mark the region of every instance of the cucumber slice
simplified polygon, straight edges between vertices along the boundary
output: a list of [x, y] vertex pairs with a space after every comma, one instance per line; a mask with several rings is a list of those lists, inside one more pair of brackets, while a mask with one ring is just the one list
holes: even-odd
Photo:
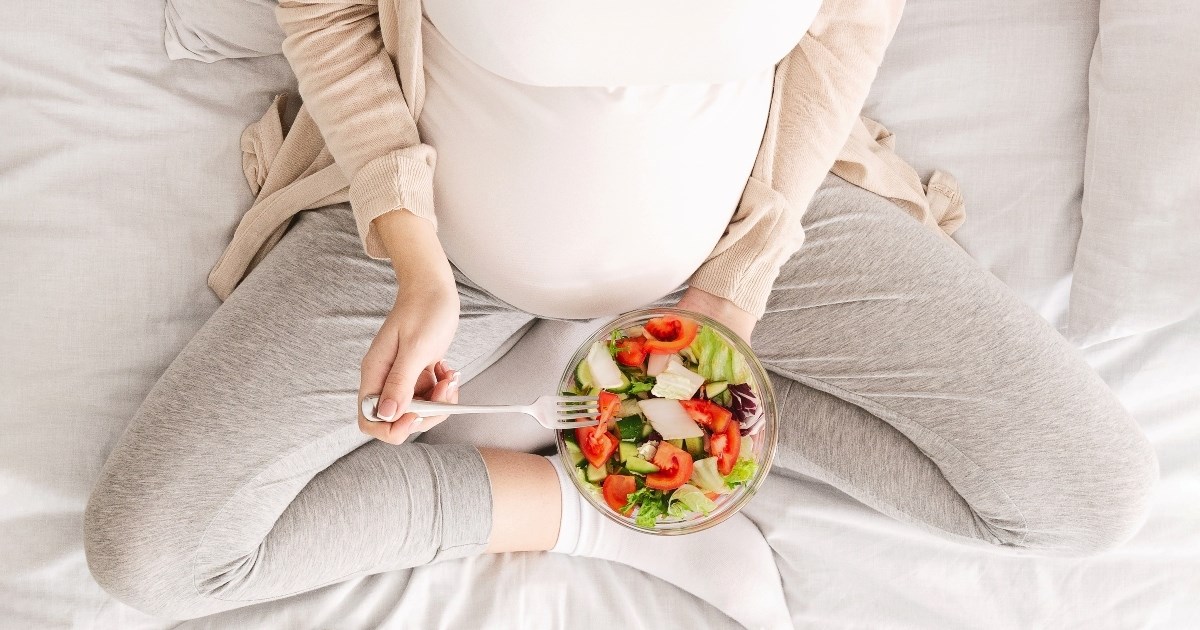
[[637, 445], [627, 442], [621, 442], [619, 445], [619, 457], [620, 461], [624, 462], [631, 458], [638, 456]]
[[626, 460], [625, 465], [630, 472], [638, 474], [648, 474], [660, 471], [659, 467], [650, 462], [635, 456]]
[[575, 371], [576, 387], [577, 391], [589, 391], [593, 389], [594, 385], [590, 370], [587, 361], [585, 360], [580, 362]]
[[616, 421], [616, 428], [619, 439], [625, 442], [632, 442], [641, 437], [643, 421], [640, 416], [632, 416], [630, 417], [621, 419]]
[[567, 452], [574, 466], [578, 466], [585, 458], [579, 446], [573, 442], [565, 442]]
[[705, 387], [705, 392], [708, 398], [711, 399], [717, 396], [722, 392], [726, 390], [728, 386], [728, 382], [722, 381], [708, 383]]
[[684, 439], [684, 446], [686, 451], [695, 459], [700, 459], [705, 456], [704, 443], [704, 437], [692, 437]]
[[652, 433], [653, 429], [652, 425], [649, 422], [645, 422], [642, 427], [641, 438], [648, 438], [651, 433]]
[[586, 472], [585, 468], [577, 468], [579, 467], [573, 469], [574, 474], [577, 479], [586, 487], [593, 487], [587, 480], [586, 476]]
[[684, 439], [669, 439], [667, 441], [678, 448], [683, 449], [684, 447]]
[[607, 477], [608, 473], [606, 468], [598, 468], [588, 464], [586, 471], [586, 479], [591, 482], [596, 483], [600, 483]]

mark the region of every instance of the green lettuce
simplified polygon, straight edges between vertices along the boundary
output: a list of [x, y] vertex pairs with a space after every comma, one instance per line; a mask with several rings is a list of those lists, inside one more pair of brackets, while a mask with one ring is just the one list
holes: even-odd
[[704, 377], [707, 382], [725, 381], [731, 384], [745, 383], [749, 378], [749, 371], [744, 357], [709, 326], [702, 326], [688, 349], [697, 361], [696, 372]]
[[723, 478], [717, 470], [717, 460], [714, 456], [694, 461], [693, 470], [689, 483], [703, 490], [723, 494], [727, 494], [730, 490]]
[[639, 393], [651, 391], [654, 387], [656, 383], [656, 379], [653, 377], [645, 377], [645, 380], [631, 380], [629, 386], [622, 392], [634, 395]]
[[656, 382], [655, 377], [646, 375], [645, 371], [638, 368], [621, 365], [619, 367], [628, 381], [628, 385], [614, 392], [634, 395], [652, 390]]
[[748, 458], [740, 458], [735, 464], [730, 473], [724, 477], [725, 483], [732, 488], [747, 482], [753, 477], [757, 470], [757, 464], [755, 460]]
[[659, 516], [667, 514], [669, 505], [669, 496], [663, 492], [645, 487], [643, 487], [628, 495], [626, 504], [622, 509], [622, 513], [632, 508], [638, 508], [635, 518], [636, 526], [647, 529], [653, 529]]
[[681, 517], [690, 512], [707, 514], [716, 508], [716, 504], [710, 499], [698, 488], [689, 484], [685, 484], [671, 493], [668, 514], [675, 517]]
[[611, 332], [613, 333], [608, 336], [608, 352], [614, 359], [617, 358], [617, 342], [625, 338], [625, 332], [619, 328]]

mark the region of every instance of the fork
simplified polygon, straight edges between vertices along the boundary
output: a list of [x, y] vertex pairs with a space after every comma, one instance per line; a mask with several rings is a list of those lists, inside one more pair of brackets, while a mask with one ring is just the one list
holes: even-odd
[[[562, 430], [594, 426], [598, 424], [599, 405], [597, 396], [558, 396], [549, 395], [540, 397], [528, 405], [464, 405], [415, 400], [411, 401], [404, 413], [415, 413], [420, 418], [431, 416], [476, 413], [520, 413], [531, 416], [540, 424], [548, 429]], [[364, 417], [373, 422], [384, 422], [375, 415], [378, 402], [378, 395], [370, 395], [363, 398], [361, 408]]]

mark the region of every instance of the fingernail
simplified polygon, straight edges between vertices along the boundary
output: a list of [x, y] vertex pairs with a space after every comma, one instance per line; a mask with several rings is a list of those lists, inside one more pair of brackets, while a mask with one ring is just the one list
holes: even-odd
[[395, 415], [398, 409], [398, 404], [394, 400], [389, 398], [380, 403], [376, 411], [376, 416], [382, 420], [387, 421], [391, 421]]
[[438, 367], [444, 372], [449, 370], [449, 369], [448, 365], [444, 359], [438, 362]]
[[450, 388], [456, 388], [459, 386], [460, 378], [460, 372], [455, 371], [452, 376], [450, 380]]

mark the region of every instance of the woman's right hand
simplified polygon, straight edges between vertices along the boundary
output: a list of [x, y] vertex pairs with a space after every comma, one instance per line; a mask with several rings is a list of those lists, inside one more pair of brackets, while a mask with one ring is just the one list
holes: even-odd
[[[361, 363], [359, 401], [369, 394], [380, 394], [377, 417], [395, 419], [383, 422], [368, 421], [359, 411], [359, 427], [364, 433], [393, 444], [400, 444], [413, 432], [416, 415], [402, 412], [415, 397], [452, 403], [457, 400], [458, 374], [447, 367], [443, 361], [457, 328], [460, 307], [457, 289], [450, 267], [430, 222], [404, 211], [394, 211], [377, 218], [373, 223], [389, 251], [396, 274], [398, 288], [395, 302]], [[419, 425], [424, 430], [442, 421], [443, 417], [423, 418]]]

